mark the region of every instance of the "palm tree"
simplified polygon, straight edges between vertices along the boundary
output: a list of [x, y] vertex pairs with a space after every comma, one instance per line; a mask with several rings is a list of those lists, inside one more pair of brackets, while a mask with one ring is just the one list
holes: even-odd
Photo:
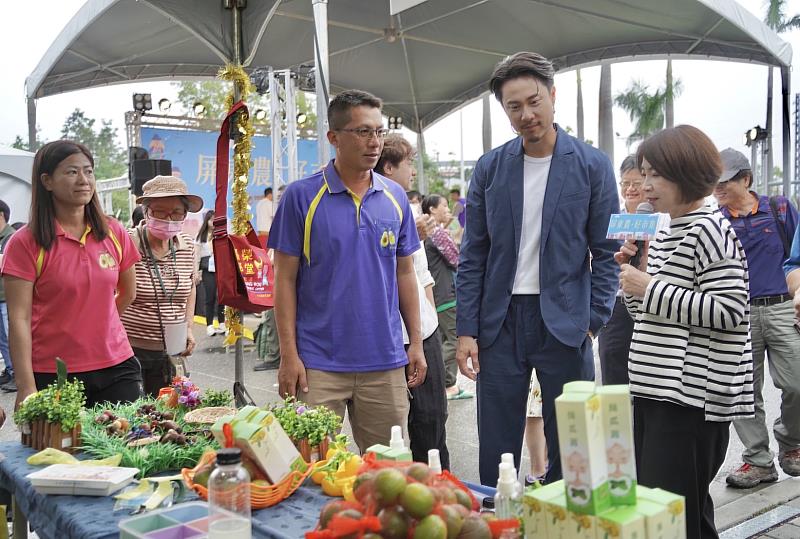
[[582, 89], [582, 81], [579, 67], [576, 71], [577, 93], [577, 138], [582, 141], [585, 141], [584, 132], [584, 111]]
[[598, 127], [598, 146], [613, 162], [614, 156], [613, 104], [611, 88], [611, 64], [605, 63], [601, 65], [601, 72], [599, 88]]
[[672, 85], [658, 90], [651, 94], [647, 85], [640, 81], [633, 81], [626, 91], [615, 96], [614, 102], [628, 113], [630, 119], [634, 124], [634, 130], [629, 136], [627, 140], [628, 145], [643, 139], [664, 127], [665, 119], [665, 111], [667, 102], [680, 94], [682, 85], [680, 80], [675, 80]]
[[667, 62], [666, 85], [667, 94], [665, 97], [665, 117], [666, 127], [670, 128], [674, 126], [674, 90], [672, 68], [672, 63], [670, 58]]
[[[769, 0], [766, 6], [767, 10], [765, 18], [765, 23], [772, 29], [779, 34], [792, 29], [800, 28], [800, 15], [795, 15], [787, 19], [785, 11], [786, 7], [786, 0]], [[767, 153], [768, 165], [766, 170], [773, 170], [772, 133], [772, 110], [773, 88], [773, 67], [768, 65], [767, 107], [766, 130], [768, 134], [767, 142], [769, 151]]]

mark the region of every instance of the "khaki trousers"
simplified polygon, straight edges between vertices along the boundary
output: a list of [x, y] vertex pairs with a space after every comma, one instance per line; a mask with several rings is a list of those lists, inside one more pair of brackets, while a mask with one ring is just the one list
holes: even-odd
[[384, 371], [345, 373], [323, 371], [311, 369], [306, 370], [309, 393], [297, 397], [314, 406], [325, 405], [343, 418], [347, 411], [353, 434], [354, 441], [362, 453], [366, 452], [367, 448], [378, 443], [388, 445], [392, 426], [401, 425], [407, 440], [407, 424], [409, 409], [408, 392], [404, 366], [400, 368]]

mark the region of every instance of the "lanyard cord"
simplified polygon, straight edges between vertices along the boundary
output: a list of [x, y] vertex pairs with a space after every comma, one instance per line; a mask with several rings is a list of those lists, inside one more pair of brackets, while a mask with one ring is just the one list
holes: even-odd
[[145, 248], [145, 252], [148, 262], [148, 267], [156, 298], [157, 306], [158, 304], [158, 293], [153, 280], [153, 273], [157, 277], [164, 297], [171, 305], [180, 283], [180, 276], [176, 266], [176, 254], [174, 242], [171, 238], [169, 241], [169, 245], [174, 273], [176, 280], [175, 286], [169, 295], [168, 295], [159, 269], [148, 240], [146, 233], [143, 233], [141, 227], [138, 231], [142, 242]]

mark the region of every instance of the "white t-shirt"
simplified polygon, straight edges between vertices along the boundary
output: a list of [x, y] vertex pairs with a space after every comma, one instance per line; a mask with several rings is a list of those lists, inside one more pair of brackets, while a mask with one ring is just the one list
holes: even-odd
[[[419, 297], [420, 313], [420, 323], [422, 336], [423, 340], [431, 336], [438, 327], [438, 315], [435, 308], [428, 299], [425, 293], [425, 287], [435, 284], [434, 280], [429, 270], [427, 258], [423, 242], [420, 242], [420, 248], [412, 254]], [[402, 327], [404, 343], [408, 345], [410, 341], [406, 329], [404, 321]], [[412, 205], [412, 212], [415, 218], [421, 213], [421, 208], [417, 205]]]
[[264, 198], [256, 205], [256, 226], [257, 232], [269, 232], [274, 216], [275, 209], [273, 201], [266, 198]]
[[539, 265], [543, 205], [545, 193], [552, 156], [541, 158], [536, 158], [524, 155], [524, 165], [523, 188], [524, 192], [523, 203], [523, 216], [517, 264], [512, 294], [540, 294]]

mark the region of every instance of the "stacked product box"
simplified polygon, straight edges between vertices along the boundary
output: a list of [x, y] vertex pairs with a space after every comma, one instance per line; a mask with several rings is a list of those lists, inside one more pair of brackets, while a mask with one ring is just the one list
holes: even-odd
[[612, 506], [624, 506], [636, 504], [636, 466], [633, 439], [632, 409], [628, 385], [610, 385], [597, 388], [597, 394], [600, 398], [606, 461], [608, 472], [608, 483]]
[[597, 387], [591, 382], [574, 382], [564, 385], [564, 393], [555, 401], [564, 480], [538, 488], [530, 487], [524, 494], [523, 522], [526, 538], [566, 539], [686, 539], [684, 497], [659, 489], [637, 486], [630, 397], [627, 386], [611, 386]]
[[611, 507], [611, 499], [608, 488], [608, 471], [605, 455], [604, 430], [603, 426], [600, 397], [594, 393], [582, 392], [566, 392], [557, 398], [555, 402], [565, 493], [568, 509], [578, 514], [597, 515]]

